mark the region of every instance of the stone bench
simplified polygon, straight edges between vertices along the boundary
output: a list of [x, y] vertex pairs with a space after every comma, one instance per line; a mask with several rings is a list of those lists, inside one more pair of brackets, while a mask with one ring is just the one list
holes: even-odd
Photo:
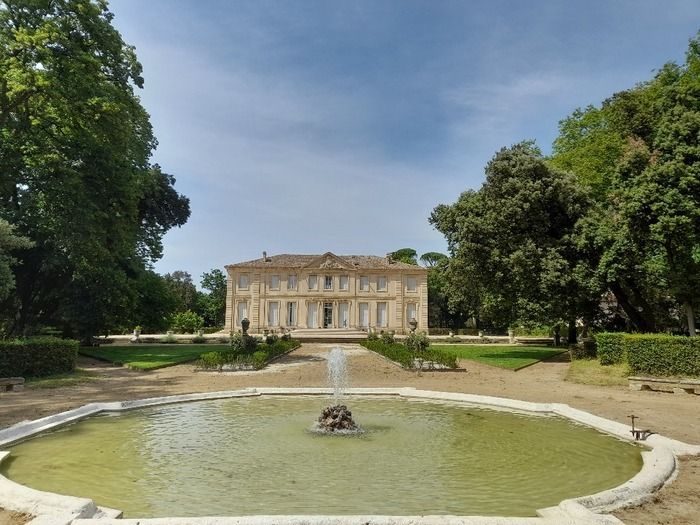
[[22, 377], [11, 377], [9, 378], [0, 378], [0, 391], [22, 391], [24, 388], [25, 379]]
[[541, 346], [553, 345], [554, 339], [550, 337], [521, 336], [519, 336], [514, 339], [517, 344], [526, 345], [537, 345]]
[[645, 390], [664, 391], [683, 394], [696, 394], [700, 393], [700, 380], [660, 378], [640, 377], [629, 377], [628, 380], [630, 390], [639, 391]]

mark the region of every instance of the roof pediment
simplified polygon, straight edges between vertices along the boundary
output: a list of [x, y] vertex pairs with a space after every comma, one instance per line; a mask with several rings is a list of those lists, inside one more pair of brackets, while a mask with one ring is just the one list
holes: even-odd
[[341, 270], [350, 270], [354, 268], [352, 264], [343, 258], [334, 254], [331, 252], [327, 252], [324, 254], [317, 257], [304, 266], [305, 269], [334, 270], [334, 269]]

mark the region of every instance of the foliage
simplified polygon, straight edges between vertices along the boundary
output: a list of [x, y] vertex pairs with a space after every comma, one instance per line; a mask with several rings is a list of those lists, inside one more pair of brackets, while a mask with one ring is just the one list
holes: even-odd
[[459, 344], [441, 345], [436, 344], [431, 347], [431, 350], [444, 352], [456, 358], [470, 360], [489, 365], [512, 370], [518, 370], [562, 353], [563, 350], [550, 347], [541, 347], [517, 345], [489, 345]]
[[226, 354], [218, 351], [211, 352], [202, 353], [197, 364], [199, 367], [207, 369], [220, 369], [226, 362]]
[[624, 334], [622, 333], [602, 332], [595, 335], [597, 346], [597, 355], [602, 366], [622, 363], [626, 362], [625, 348], [623, 344]]
[[207, 339], [202, 335], [197, 335], [193, 337], [191, 341], [194, 344], [201, 344], [206, 343]]
[[382, 331], [380, 337], [381, 341], [386, 344], [390, 344], [395, 342], [395, 338], [394, 333], [393, 331]]
[[95, 347], [83, 347], [79, 349], [80, 354], [85, 355], [117, 364], [140, 370], [151, 370], [175, 365], [196, 360], [204, 353], [215, 351], [228, 348], [224, 345], [218, 344], [166, 344], [152, 344], [144, 345], [132, 344], [127, 346], [119, 346], [115, 345]]
[[70, 372], [74, 371], [78, 348], [78, 342], [74, 340], [69, 340], [52, 337], [36, 337], [36, 338], [12, 340], [0, 340], [0, 377], [16, 376], [39, 377]]
[[251, 354], [256, 351], [257, 347], [260, 342], [258, 338], [245, 334], [237, 333], [232, 335], [229, 341], [230, 352], [236, 354]]
[[428, 252], [421, 255], [420, 260], [423, 264], [429, 268], [433, 268], [444, 261], [447, 261], [448, 256], [442, 253], [436, 252]]
[[202, 317], [190, 310], [177, 313], [172, 316], [171, 327], [176, 333], [194, 333], [203, 327], [204, 321]]
[[418, 357], [423, 362], [432, 362], [450, 368], [457, 368], [456, 358], [451, 354], [440, 349], [431, 349], [418, 352], [408, 348], [405, 344], [397, 343], [386, 343], [380, 340], [366, 340], [359, 343], [366, 348], [382, 355], [408, 369], [414, 369], [418, 367], [416, 361]]
[[470, 316], [489, 320], [497, 326], [508, 326], [516, 322], [555, 323], [564, 318], [571, 323], [579, 316], [591, 317], [602, 290], [589, 271], [585, 255], [578, 250], [573, 238], [577, 221], [586, 213], [590, 205], [588, 197], [572, 176], [550, 167], [533, 144], [525, 142], [499, 151], [486, 167], [486, 181], [479, 191], [465, 191], [454, 204], [437, 206], [431, 216], [430, 222], [445, 235], [451, 255], [446, 271], [447, 281], [446, 291], [451, 307], [457, 307]]
[[402, 248], [388, 254], [388, 256], [393, 260], [404, 263], [414, 265], [418, 265], [417, 260], [417, 253], [415, 249], [409, 248]]
[[226, 304], [226, 294], [227, 286], [225, 273], [218, 269], [212, 269], [211, 271], [202, 275], [201, 284], [202, 288], [209, 291], [207, 294], [200, 294], [200, 305], [201, 313], [205, 321], [205, 326], [222, 326], [224, 323]]
[[91, 335], [122, 328], [135, 306], [138, 274], [162, 255], [161, 237], [171, 228], [185, 223], [189, 215], [189, 201], [173, 190], [174, 178], [149, 161], [156, 144], [148, 117], [134, 90], [143, 86], [142, 69], [131, 46], [126, 45], [112, 23], [112, 16], [105, 1], [61, 0], [46, 2], [20, 0], [0, 5], [0, 174], [0, 216], [15, 227], [16, 235], [32, 240], [34, 247], [16, 253], [15, 290], [0, 306], [0, 312], [12, 334], [34, 333], [42, 325], [58, 326], [64, 334], [74, 334], [86, 339]]
[[296, 348], [300, 345], [299, 341], [280, 339], [274, 343], [266, 345], [259, 350], [245, 353], [237, 351], [220, 351], [203, 354], [198, 362], [198, 366], [207, 369], [215, 369], [219, 370], [225, 365], [230, 365], [260, 369], [265, 367], [269, 361]]
[[268, 353], [264, 351], [257, 351], [252, 354], [251, 359], [252, 364], [255, 369], [259, 369], [263, 368], [266, 364], [269, 358]]
[[177, 339], [173, 334], [169, 333], [164, 337], [162, 338], [160, 342], [166, 344], [177, 344]]
[[379, 335], [374, 330], [370, 330], [367, 334], [367, 341], [375, 341], [379, 340]]
[[15, 234], [15, 228], [4, 219], [0, 218], [0, 301], [4, 301], [15, 288], [15, 280], [12, 266], [18, 261], [10, 255], [12, 251], [31, 248], [33, 244], [28, 238], [19, 236]]
[[648, 374], [656, 376], [687, 376], [696, 377], [700, 376], [700, 338], [696, 337], [676, 336], [657, 334], [625, 334], [623, 338], [623, 345], [631, 373], [636, 374]]
[[265, 341], [268, 345], [274, 345], [279, 340], [279, 336], [275, 334], [270, 334], [266, 336]]
[[164, 279], [170, 291], [176, 302], [175, 307], [175, 312], [192, 311], [197, 311], [199, 307], [198, 300], [198, 292], [190, 274], [185, 271], [173, 271], [175, 272], [165, 274]]
[[426, 332], [412, 332], [406, 336], [404, 341], [404, 345], [411, 351], [417, 354], [421, 353], [426, 351], [430, 345], [430, 341]]
[[151, 270], [144, 270], [139, 273], [135, 285], [136, 299], [130, 316], [132, 323], [141, 326], [143, 333], [161, 333], [169, 329], [172, 315], [176, 310], [178, 301], [172, 290], [165, 281], [164, 277]]
[[573, 344], [569, 346], [569, 350], [570, 356], [572, 361], [576, 360], [589, 359], [595, 359], [597, 356], [597, 347], [596, 343], [594, 339], [586, 339], [581, 343]]

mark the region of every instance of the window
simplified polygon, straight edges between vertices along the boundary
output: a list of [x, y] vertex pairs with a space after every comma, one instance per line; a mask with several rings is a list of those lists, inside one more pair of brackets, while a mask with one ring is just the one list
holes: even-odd
[[407, 304], [406, 313], [406, 320], [407, 322], [417, 318], [417, 311], [416, 304], [414, 303], [409, 303]]
[[347, 302], [340, 302], [339, 305], [339, 326], [342, 328], [347, 328], [349, 325], [349, 310], [348, 306], [349, 306]]
[[268, 305], [268, 326], [279, 326], [279, 302], [269, 302]]
[[348, 290], [349, 282], [349, 277], [346, 275], [342, 276], [340, 276], [339, 280], [339, 284], [340, 290]]
[[308, 289], [311, 290], [317, 290], [317, 276], [315, 275], [309, 275], [308, 280]]
[[288, 277], [287, 284], [287, 289], [290, 290], [296, 290], [297, 288], [297, 276], [292, 274], [291, 273]]
[[417, 290], [417, 281], [416, 277], [411, 276], [407, 277], [406, 282], [407, 291], [412, 292], [418, 291]]
[[242, 326], [241, 322], [245, 318], [247, 318], [247, 302], [238, 302], [237, 307], [237, 313], [236, 326]]
[[249, 287], [249, 279], [247, 274], [240, 274], [238, 277], [238, 289], [243, 290], [247, 290]]
[[387, 291], [387, 277], [385, 276], [379, 276], [377, 279], [377, 290], [380, 291]]
[[317, 302], [309, 302], [307, 308], [307, 328], [318, 328], [318, 323], [317, 314], [318, 304]]
[[270, 280], [270, 289], [273, 290], [279, 290], [280, 288], [280, 276], [278, 275], [271, 275]]
[[325, 276], [324, 281], [324, 290], [332, 290], [333, 288], [333, 277], [331, 276]]
[[287, 315], [286, 326], [297, 326], [297, 302], [287, 302]]
[[369, 303], [359, 303], [359, 323], [360, 327], [367, 328], [369, 325]]
[[365, 276], [361, 276], [360, 279], [360, 291], [369, 291], [369, 277]]
[[387, 302], [378, 302], [377, 305], [377, 325], [380, 327], [385, 327], [388, 325], [387, 320], [388, 320], [387, 311]]

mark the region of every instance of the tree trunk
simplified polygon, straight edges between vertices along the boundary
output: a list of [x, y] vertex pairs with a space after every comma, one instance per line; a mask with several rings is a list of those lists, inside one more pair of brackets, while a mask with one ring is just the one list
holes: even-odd
[[610, 290], [615, 296], [618, 302], [634, 327], [641, 332], [652, 332], [654, 327], [650, 325], [648, 321], [631, 301], [628, 295], [619, 283], [615, 282], [610, 285]]
[[576, 344], [577, 342], [577, 336], [576, 321], [574, 320], [570, 320], [568, 324], [568, 335], [567, 340], [568, 344]]
[[685, 310], [686, 310], [689, 333], [690, 337], [696, 336], [696, 331], [694, 315], [694, 310], [692, 305], [689, 301], [685, 301]]

